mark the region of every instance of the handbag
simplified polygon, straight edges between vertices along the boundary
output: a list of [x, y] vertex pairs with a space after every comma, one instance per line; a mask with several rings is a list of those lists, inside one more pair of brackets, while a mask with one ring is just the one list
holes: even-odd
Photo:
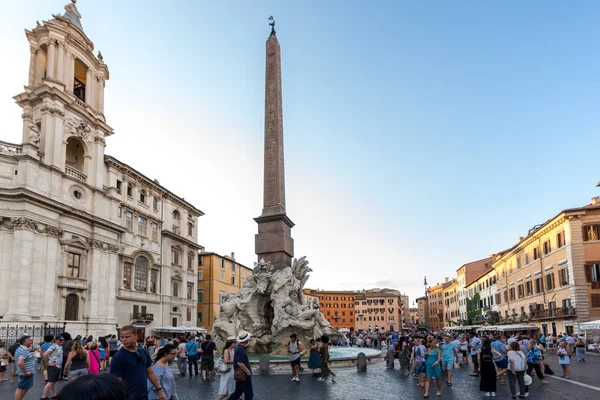
[[234, 372], [234, 377], [235, 381], [242, 381], [240, 382], [246, 381], [247, 375], [245, 371], [240, 368], [236, 368]]
[[214, 367], [217, 372], [217, 373], [224, 374], [228, 373], [231, 369], [231, 367], [226, 364], [223, 359], [223, 357], [219, 357], [215, 363]]

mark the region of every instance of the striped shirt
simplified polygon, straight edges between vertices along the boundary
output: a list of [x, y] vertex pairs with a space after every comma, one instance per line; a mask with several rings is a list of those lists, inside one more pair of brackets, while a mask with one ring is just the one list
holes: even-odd
[[[25, 368], [27, 372], [35, 373], [35, 361], [33, 355], [26, 346], [21, 345], [16, 351], [14, 357], [17, 362], [17, 366], [21, 358], [25, 359]], [[21, 375], [25, 375], [25, 374], [20, 367], [17, 367], [18, 374]]]

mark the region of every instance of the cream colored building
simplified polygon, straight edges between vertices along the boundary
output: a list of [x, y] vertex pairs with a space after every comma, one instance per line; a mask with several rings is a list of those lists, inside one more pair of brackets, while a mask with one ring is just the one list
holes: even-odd
[[456, 277], [458, 294], [459, 312], [461, 325], [467, 325], [467, 299], [474, 294], [469, 295], [467, 288], [469, 286], [487, 270], [491, 268], [494, 260], [491, 256], [483, 259], [471, 262], [463, 265], [457, 269]]
[[443, 326], [446, 327], [456, 326], [459, 325], [460, 319], [458, 301], [458, 283], [454, 278], [444, 283], [442, 291], [443, 295], [444, 307], [444, 322]]
[[547, 333], [578, 332], [580, 323], [600, 318], [600, 198], [593, 198], [591, 204], [583, 207], [563, 210], [551, 219], [530, 229], [527, 235], [495, 261], [494, 265], [498, 278], [498, 288], [500, 296], [499, 312], [502, 323], [526, 322], [540, 327], [542, 331]]
[[427, 298], [424, 296], [416, 299], [418, 312], [417, 315], [417, 324], [420, 326], [424, 326], [427, 322], [426, 314], [427, 312]]
[[28, 78], [23, 92], [13, 97], [22, 110], [23, 127], [21, 144], [0, 143], [0, 296], [1, 324], [60, 324], [65, 321], [68, 332], [89, 335], [115, 333], [118, 326], [135, 322], [141, 335], [150, 334], [152, 328], [162, 325], [196, 325], [196, 264], [198, 219], [203, 213], [191, 204], [125, 163], [105, 154], [107, 140], [113, 133], [104, 116], [104, 87], [110, 76], [108, 67], [82, 28], [79, 12], [75, 4], [67, 4], [64, 15], [57, 15], [25, 32], [30, 48], [30, 62]]

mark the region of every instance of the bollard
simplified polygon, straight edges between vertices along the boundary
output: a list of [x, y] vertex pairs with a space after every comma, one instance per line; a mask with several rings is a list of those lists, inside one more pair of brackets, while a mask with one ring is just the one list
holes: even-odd
[[389, 350], [386, 354], [385, 358], [386, 362], [386, 368], [389, 369], [394, 369], [395, 365], [394, 352], [390, 351]]
[[357, 368], [358, 372], [366, 372], [367, 370], [367, 359], [366, 355], [362, 352], [360, 352], [357, 357]]
[[270, 373], [270, 368], [269, 355], [265, 354], [260, 357], [259, 364], [259, 373], [262, 375], [269, 375]]

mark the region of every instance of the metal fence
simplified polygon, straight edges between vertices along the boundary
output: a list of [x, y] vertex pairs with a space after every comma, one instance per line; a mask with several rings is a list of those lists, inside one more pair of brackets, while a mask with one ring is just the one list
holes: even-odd
[[59, 334], [65, 331], [66, 324], [59, 324], [51, 325], [47, 323], [41, 324], [25, 324], [21, 325], [17, 324], [12, 325], [10, 324], [4, 324], [0, 325], [0, 343], [5, 343], [8, 348], [17, 341], [21, 337], [24, 335], [28, 335], [32, 336], [34, 345], [36, 346], [43, 342], [44, 336], [49, 335], [57, 336]]

